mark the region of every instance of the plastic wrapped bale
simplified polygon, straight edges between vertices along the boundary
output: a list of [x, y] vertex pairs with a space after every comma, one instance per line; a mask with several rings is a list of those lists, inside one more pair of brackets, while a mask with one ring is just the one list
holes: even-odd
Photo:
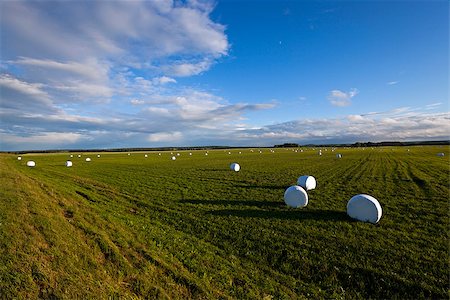
[[173, 160], [176, 160], [176, 157], [174, 156], [173, 155], [171, 159]]
[[177, 156], [180, 156], [180, 153], [177, 153]]
[[190, 151], [189, 155], [192, 156], [192, 153]]
[[20, 160], [18, 161], [22, 160], [22, 158], [20, 155], [18, 158], [17, 156], [17, 160]]
[[148, 156], [149, 155], [145, 154], [144, 157], [147, 158]]
[[284, 200], [287, 206], [297, 208], [301, 208], [307, 206], [308, 202], [308, 197], [307, 192], [300, 186], [298, 186], [294, 185], [296, 186], [291, 186], [287, 188], [284, 194]]
[[437, 153], [437, 156], [442, 157], [446, 156], [445, 155], [444, 153]]
[[78, 155], [78, 158], [81, 158], [81, 155]]
[[336, 154], [336, 157], [340, 159], [341, 157], [342, 159], [342, 155], [340, 154]]
[[85, 159], [86, 162], [90, 162], [91, 161], [91, 157], [90, 159], [89, 157]]
[[65, 164], [66, 166], [67, 167], [72, 167], [73, 164], [72, 161], [68, 160], [68, 162], [67, 160]]
[[237, 163], [233, 163], [230, 165], [230, 169], [236, 172], [238, 172], [240, 169], [240, 165]]
[[99, 153], [97, 156], [97, 158], [100, 158], [101, 157]]
[[70, 155], [71, 158], [73, 158], [73, 155]]
[[27, 161], [26, 165], [29, 167], [35, 167], [36, 165], [37, 164], [33, 161]]
[[377, 199], [369, 195], [363, 194], [359, 194], [354, 196], [348, 201], [347, 208], [347, 214], [352, 218], [361, 221], [365, 222], [369, 222], [375, 224], [381, 219], [382, 213], [382, 209], [380, 204]]
[[302, 187], [306, 190], [312, 190], [316, 188], [316, 181], [314, 177], [312, 176], [306, 175], [302, 175], [304, 176], [300, 176], [297, 181], [297, 184]]

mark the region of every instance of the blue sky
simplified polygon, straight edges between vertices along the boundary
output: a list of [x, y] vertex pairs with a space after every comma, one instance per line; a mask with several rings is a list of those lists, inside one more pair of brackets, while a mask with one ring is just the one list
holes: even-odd
[[0, 150], [218, 145], [243, 146], [269, 146], [283, 142], [310, 143], [345, 143], [363, 141], [448, 139], [450, 124], [448, 93], [449, 39], [449, 1], [171, 1], [150, 1], [5, 1], [1, 2], [0, 123]]

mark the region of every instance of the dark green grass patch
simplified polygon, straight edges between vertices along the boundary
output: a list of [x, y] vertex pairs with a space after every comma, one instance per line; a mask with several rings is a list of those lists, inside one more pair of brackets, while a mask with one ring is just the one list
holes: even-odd
[[[267, 150], [251, 152], [247, 150], [209, 151], [208, 157], [201, 151], [181, 152], [174, 162], [170, 158], [178, 152], [148, 153], [148, 159], [141, 153], [127, 153], [89, 154], [72, 158], [67, 154], [24, 155], [22, 162], [10, 155], [0, 155], [2, 183], [0, 209], [0, 292], [7, 298], [21, 297], [64, 298], [124, 296], [142, 298], [271, 298], [447, 298], [449, 281], [448, 228], [449, 171], [448, 148], [434, 147], [411, 147], [408, 153], [405, 148], [339, 149], [343, 159], [338, 159], [330, 148], [319, 157], [316, 150], [306, 149], [303, 153], [285, 149]], [[378, 199], [383, 209], [383, 217], [377, 225], [353, 221], [346, 214], [346, 203], [354, 194], [367, 193]], [[309, 174], [317, 179], [317, 189], [309, 192], [309, 205], [303, 209], [292, 209], [285, 206], [283, 196], [285, 189], [296, 182], [298, 176]], [[232, 172], [228, 165], [237, 161], [241, 166], [241, 172]], [[36, 161], [36, 168], [25, 167], [28, 158]], [[68, 159], [73, 161], [73, 168], [67, 168], [63, 163]], [[445, 152], [446, 157], [437, 157], [436, 152]]]

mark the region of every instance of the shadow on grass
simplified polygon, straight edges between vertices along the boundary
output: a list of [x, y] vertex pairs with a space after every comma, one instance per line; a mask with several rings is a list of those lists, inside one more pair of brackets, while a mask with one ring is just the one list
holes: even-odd
[[308, 210], [304, 209], [280, 210], [265, 210], [247, 209], [239, 210], [235, 210], [221, 210], [209, 211], [208, 213], [212, 215], [221, 216], [233, 216], [245, 218], [279, 219], [296, 220], [312, 220], [335, 221], [347, 221], [351, 220], [344, 211], [324, 210]]
[[241, 206], [251, 206], [264, 208], [265, 207], [285, 207], [285, 203], [284, 202], [274, 201], [255, 201], [249, 200], [251, 201], [245, 200], [182, 200], [179, 202], [184, 203], [194, 204], [209, 205], [213, 205], [228, 206], [232, 205]]

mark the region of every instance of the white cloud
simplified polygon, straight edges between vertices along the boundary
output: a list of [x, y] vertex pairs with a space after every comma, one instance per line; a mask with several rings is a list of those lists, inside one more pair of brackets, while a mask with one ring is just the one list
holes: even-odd
[[390, 85], [395, 85], [399, 83], [399, 81], [391, 81], [386, 84]]
[[89, 59], [83, 63], [74, 61], [62, 62], [57, 61], [48, 59], [38, 59], [25, 57], [21, 57], [17, 60], [8, 62], [11, 64], [15, 64], [43, 69], [51, 69], [65, 73], [71, 73], [82, 77], [91, 80], [104, 80], [108, 78], [109, 65], [99, 63], [96, 59]]
[[27, 149], [49, 149], [53, 147], [63, 146], [65, 147], [76, 143], [82, 140], [88, 138], [79, 133], [67, 132], [47, 132], [34, 135], [26, 136], [21, 136], [0, 132], [0, 138], [2, 141], [2, 143], [14, 145], [18, 148]]
[[355, 122], [366, 121], [366, 118], [362, 117], [364, 116], [358, 115], [351, 115], [347, 116], [347, 119], [352, 122]]
[[349, 90], [351, 91], [346, 92], [339, 90], [333, 90], [329, 92], [328, 99], [332, 105], [339, 106], [347, 106], [351, 104], [351, 99], [356, 96], [359, 92], [356, 88], [353, 88]]
[[133, 99], [129, 102], [133, 105], [141, 105], [145, 103], [145, 101], [138, 99]]
[[164, 76], [160, 76], [162, 77], [155, 78], [156, 83], [161, 84], [174, 83], [178, 82], [176, 80], [170, 77]]
[[301, 143], [326, 143], [327, 141], [331, 143], [353, 143], [357, 141], [391, 141], [448, 139], [450, 124], [450, 113], [424, 114], [419, 112], [414, 113], [405, 110], [403, 114], [389, 115], [391, 112], [383, 113], [380, 115], [367, 115], [364, 117], [360, 115], [350, 115], [344, 118], [324, 119], [307, 119], [266, 126], [260, 129], [240, 131], [237, 136], [241, 141], [259, 140], [264, 141], [266, 145], [290, 141]]
[[163, 66], [163, 70], [167, 73], [173, 76], [184, 77], [188, 76], [197, 75], [209, 69], [212, 63], [209, 59], [208, 59], [195, 63], [181, 62], [176, 62], [170, 65]]
[[151, 142], [176, 142], [182, 139], [182, 133], [177, 131], [178, 132], [161, 132], [148, 135], [148, 136], [147, 140]]
[[30, 96], [38, 100], [46, 103], [51, 104], [49, 96], [43, 89], [44, 85], [39, 83], [28, 83], [20, 80], [10, 75], [4, 74], [0, 74], [0, 87], [4, 89], [8, 89], [13, 90], [16, 92]]

